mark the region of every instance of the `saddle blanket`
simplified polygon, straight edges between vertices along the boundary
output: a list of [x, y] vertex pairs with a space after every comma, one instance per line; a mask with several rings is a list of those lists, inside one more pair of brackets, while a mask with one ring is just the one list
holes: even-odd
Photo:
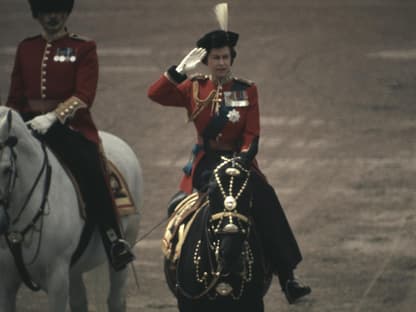
[[199, 193], [194, 193], [184, 198], [177, 206], [168, 221], [164, 235], [162, 239], [162, 251], [166, 258], [175, 263], [179, 257], [183, 243], [189, 230], [189, 229], [198, 213], [200, 208], [199, 201]]
[[131, 215], [137, 213], [136, 209], [133, 202], [132, 197], [127, 184], [121, 173], [117, 168], [111, 161], [107, 159], [107, 165], [109, 170], [110, 182], [110, 187], [111, 187], [116, 206], [119, 216], [124, 216]]
[[[108, 159], [106, 159], [106, 163], [107, 169], [109, 176], [110, 186], [116, 206], [117, 212], [120, 217], [136, 214], [137, 212], [136, 208], [127, 184], [121, 173], [113, 163]], [[86, 220], [86, 209], [79, 186], [74, 177], [68, 168], [64, 166], [65, 169], [68, 175], [71, 179], [78, 195], [78, 199], [81, 215], [84, 220]]]

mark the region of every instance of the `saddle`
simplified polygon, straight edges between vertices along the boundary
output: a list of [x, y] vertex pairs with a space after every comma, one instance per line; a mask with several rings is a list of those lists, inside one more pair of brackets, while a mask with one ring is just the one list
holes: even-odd
[[[109, 159], [105, 158], [106, 162], [106, 170], [109, 177], [109, 181], [117, 212], [119, 217], [137, 214], [137, 209], [134, 204], [132, 197], [127, 184], [121, 173], [113, 163]], [[63, 167], [72, 181], [73, 184], [76, 191], [79, 204], [80, 214], [82, 218], [86, 221], [81, 235], [79, 243], [71, 258], [71, 266], [74, 265], [84, 252], [91, 238], [92, 232], [94, 228], [92, 223], [87, 220], [86, 206], [82, 198], [82, 194], [79, 186], [75, 178], [67, 166], [62, 161], [61, 163]]]
[[[115, 203], [118, 215], [121, 217], [136, 214], [137, 210], [134, 204], [130, 191], [129, 191], [127, 183], [121, 173], [117, 168], [115, 164], [108, 159], [106, 159], [106, 167], [109, 177], [110, 186]], [[83, 200], [81, 191], [75, 178], [67, 166], [61, 161], [61, 164], [70, 178], [73, 184], [76, 191], [79, 205], [80, 213], [81, 217], [86, 221], [86, 206]]]
[[198, 191], [187, 196], [182, 200], [178, 204], [169, 218], [162, 240], [162, 251], [165, 257], [172, 263], [176, 263], [180, 255], [182, 246], [185, 240], [189, 230], [192, 224], [199, 212], [202, 205], [201, 204], [206, 196], [200, 196]]

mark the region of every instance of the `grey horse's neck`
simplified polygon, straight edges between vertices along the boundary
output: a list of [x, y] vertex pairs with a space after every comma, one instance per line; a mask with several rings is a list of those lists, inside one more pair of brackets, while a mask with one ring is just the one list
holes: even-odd
[[[9, 151], [9, 147], [5, 147], [1, 157], [5, 166], [10, 165], [14, 161], [17, 174], [14, 187], [10, 197], [10, 218], [15, 218], [20, 214], [20, 210], [25, 209], [25, 213], [22, 216], [22, 221], [27, 222], [34, 215], [30, 211], [33, 202], [34, 210], [36, 210], [44, 195], [42, 191], [46, 175], [45, 164], [46, 158], [50, 161], [54, 161], [54, 157], [50, 152], [47, 158], [45, 154], [46, 150], [42, 147], [41, 141], [34, 137], [21, 118], [16, 112], [12, 111], [5, 119], [0, 117], [0, 137], [3, 142], [13, 136], [17, 138], [17, 143]], [[29, 203], [25, 204], [26, 200]]]

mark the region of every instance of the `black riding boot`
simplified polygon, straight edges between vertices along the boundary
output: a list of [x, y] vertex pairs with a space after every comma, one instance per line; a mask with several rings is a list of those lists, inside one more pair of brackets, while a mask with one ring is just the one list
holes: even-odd
[[260, 235], [266, 256], [270, 259], [273, 270], [278, 276], [281, 288], [290, 304], [311, 292], [311, 288], [303, 285], [295, 279], [293, 272], [297, 265], [302, 259], [301, 253], [295, 238], [286, 217], [282, 207], [272, 186], [268, 184], [266, 180], [256, 172], [252, 171], [252, 181], [254, 189], [253, 196], [254, 207], [253, 208], [253, 215], [257, 230]]
[[105, 175], [105, 170], [98, 146], [94, 143], [88, 140], [78, 133], [73, 131], [59, 123], [55, 123], [44, 137], [46, 143], [56, 154], [61, 161], [66, 164], [77, 181], [86, 204], [88, 218], [98, 225], [102, 238], [105, 249], [111, 264], [116, 271], [123, 269], [134, 257], [127, 242], [123, 238], [115, 207], [107, 177]]

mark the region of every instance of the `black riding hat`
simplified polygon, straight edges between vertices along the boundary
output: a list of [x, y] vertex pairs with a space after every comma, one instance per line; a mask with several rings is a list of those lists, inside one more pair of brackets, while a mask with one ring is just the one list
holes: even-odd
[[29, 0], [29, 2], [31, 9], [33, 17], [37, 18], [39, 14], [40, 13], [61, 12], [65, 12], [69, 14], [70, 14], [73, 8], [74, 2], [74, 0]]
[[216, 30], [206, 34], [201, 38], [197, 42], [197, 47], [201, 47], [206, 49], [208, 51], [214, 48], [219, 48], [227, 46], [233, 48], [236, 46], [239, 36], [237, 33], [229, 31], [220, 30]]
[[235, 50], [235, 47], [239, 38], [239, 34], [234, 32], [221, 30], [215, 30], [207, 33], [196, 42], [197, 47], [206, 48], [207, 54], [202, 60], [203, 64], [207, 64], [207, 57], [211, 49], [215, 48], [230, 47], [232, 61], [234, 60], [237, 54]]

